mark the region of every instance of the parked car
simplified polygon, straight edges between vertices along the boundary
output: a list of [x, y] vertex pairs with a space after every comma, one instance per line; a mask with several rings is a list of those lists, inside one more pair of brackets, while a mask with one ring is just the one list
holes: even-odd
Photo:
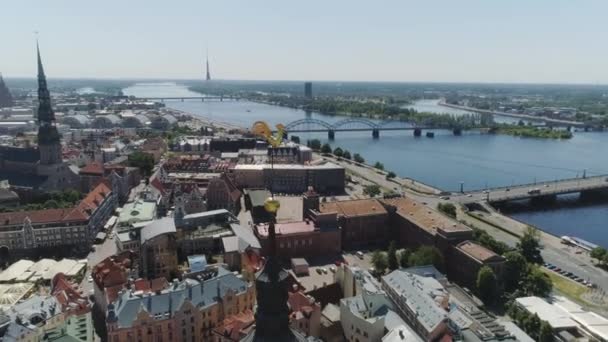
[[359, 251], [357, 251], [356, 254], [357, 257], [361, 259], [363, 259], [364, 255], [363, 252]]

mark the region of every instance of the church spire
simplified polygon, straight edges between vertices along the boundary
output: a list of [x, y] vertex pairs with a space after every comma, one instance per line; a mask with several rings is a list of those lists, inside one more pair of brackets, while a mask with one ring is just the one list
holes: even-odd
[[38, 41], [36, 43], [37, 53], [38, 75], [38, 98], [39, 102], [38, 113], [38, 120], [40, 125], [49, 125], [53, 124], [55, 120], [55, 116], [51, 104], [50, 93], [47, 86], [46, 76], [45, 75], [41, 58], [39, 46]]
[[37, 49], [38, 77], [38, 100], [39, 104], [37, 113], [39, 126], [38, 133], [38, 145], [40, 152], [40, 164], [45, 165], [53, 165], [62, 162], [60, 136], [55, 125], [55, 116], [51, 104], [51, 100], [41, 59], [39, 46], [37, 41], [36, 45]]

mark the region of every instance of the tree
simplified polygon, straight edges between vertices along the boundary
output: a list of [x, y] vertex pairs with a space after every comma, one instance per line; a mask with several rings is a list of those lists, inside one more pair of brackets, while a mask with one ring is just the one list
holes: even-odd
[[363, 190], [363, 193], [368, 196], [370, 197], [374, 197], [380, 194], [381, 192], [380, 188], [379, 186], [375, 184], [370, 184], [372, 185], [366, 185]]
[[381, 251], [378, 250], [373, 253], [372, 258], [372, 263], [375, 269], [378, 274], [384, 274], [386, 269], [388, 266], [388, 262], [386, 254]]
[[332, 152], [331, 147], [328, 143], [324, 143], [326, 144], [323, 144], [321, 148], [321, 152], [324, 153], [328, 154]]
[[343, 150], [339, 147], [338, 147], [334, 149], [333, 154], [339, 157], [342, 157], [343, 155]]
[[147, 153], [137, 151], [129, 155], [128, 158], [129, 166], [138, 167], [141, 171], [144, 176], [150, 176], [152, 170], [154, 166], [154, 160], [153, 156]]
[[540, 342], [552, 342], [553, 340], [553, 330], [547, 321], [542, 321], [540, 325], [538, 340]]
[[307, 145], [309, 147], [312, 149], [317, 151], [321, 149], [321, 141], [318, 139], [311, 139], [313, 140], [308, 140]]
[[551, 280], [548, 275], [543, 272], [539, 267], [530, 265], [528, 273], [526, 276], [524, 284], [524, 289], [527, 295], [532, 296], [547, 297], [551, 293], [553, 285]]
[[439, 269], [443, 269], [443, 256], [437, 248], [433, 246], [420, 246], [415, 252], [410, 255], [408, 262], [409, 266], [418, 266], [433, 265]]
[[498, 241], [484, 230], [474, 227], [473, 228], [473, 235], [474, 241], [500, 255], [503, 255], [511, 248], [502, 241]]
[[447, 215], [453, 218], [457, 218], [457, 213], [456, 206], [452, 203], [438, 203], [437, 208], [438, 210]]
[[348, 150], [344, 150], [343, 153], [342, 157], [345, 159], [351, 160], [349, 159], [351, 159], [351, 155], [349, 151]]
[[294, 135], [290, 137], [291, 141], [297, 144], [300, 144], [300, 138], [301, 137], [297, 136]]
[[395, 241], [391, 241], [390, 245], [389, 246], [387, 254], [388, 260], [388, 267], [390, 271], [397, 269], [399, 266], [399, 262], [398, 262], [396, 245]]
[[523, 323], [524, 329], [528, 334], [533, 335], [530, 337], [537, 337], [539, 333], [541, 325], [541, 321], [538, 315], [535, 313], [534, 315], [528, 316], [526, 320], [525, 319]]
[[597, 259], [600, 264], [604, 263], [608, 255], [608, 251], [605, 248], [601, 247], [596, 247], [590, 252], [590, 256], [593, 258]]
[[386, 176], [387, 179], [391, 179], [396, 177], [396, 175], [393, 171], [389, 171], [387, 175]]
[[539, 242], [540, 234], [534, 227], [528, 226], [524, 234], [520, 239], [520, 242], [516, 245], [521, 254], [525, 257], [528, 262], [538, 264], [543, 264], [543, 259], [540, 253], [540, 246]]
[[378, 162], [377, 161], [374, 165], [374, 168], [381, 170], [384, 170], [384, 165], [382, 163]]
[[353, 157], [354, 161], [358, 163], [365, 163], [365, 159], [358, 153], [355, 153]]
[[517, 289], [521, 282], [523, 282], [528, 270], [527, 262], [524, 256], [520, 253], [516, 251], [510, 251], [512, 252], [507, 252], [504, 256], [506, 260], [504, 268], [504, 282], [506, 291], [509, 292], [513, 291]]
[[402, 268], [405, 268], [409, 267], [409, 259], [411, 255], [411, 250], [407, 249], [402, 250], [399, 256], [399, 263]]
[[497, 280], [496, 276], [491, 268], [487, 266], [482, 266], [478, 272], [477, 277], [476, 286], [481, 299], [487, 304], [492, 303], [497, 293]]

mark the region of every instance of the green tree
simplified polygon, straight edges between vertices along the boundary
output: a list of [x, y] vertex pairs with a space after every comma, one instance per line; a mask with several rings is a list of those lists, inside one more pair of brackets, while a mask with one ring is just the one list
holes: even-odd
[[605, 262], [603, 261], [605, 261], [608, 254], [606, 249], [602, 247], [596, 247], [590, 252], [590, 256], [593, 258], [597, 259], [600, 264]]
[[540, 325], [538, 340], [540, 342], [552, 342], [553, 340], [553, 330], [547, 321], [542, 321]]
[[353, 157], [354, 161], [358, 163], [365, 163], [365, 159], [358, 153], [355, 153]]
[[343, 155], [343, 151], [340, 147], [336, 147], [333, 152], [333, 154], [339, 157], [342, 157]]
[[389, 171], [387, 175], [386, 176], [387, 179], [391, 179], [396, 177], [396, 175], [393, 171]]
[[375, 184], [370, 184], [372, 185], [366, 185], [363, 190], [363, 193], [368, 196], [370, 197], [374, 197], [380, 194], [381, 192], [380, 188], [379, 186]]
[[447, 215], [453, 218], [457, 218], [457, 213], [456, 206], [452, 203], [438, 203], [437, 208], [438, 210]]
[[484, 266], [478, 271], [476, 284], [478, 292], [480, 296], [484, 303], [488, 304], [492, 303], [497, 293], [497, 280], [496, 276], [491, 268], [487, 266]]
[[384, 165], [382, 163], [378, 162], [377, 161], [374, 165], [374, 168], [381, 170], [384, 170]]
[[507, 252], [504, 256], [506, 260], [504, 268], [504, 279], [505, 289], [507, 292], [511, 292], [517, 289], [521, 282], [523, 282], [528, 270], [527, 262], [524, 256], [520, 253], [516, 251], [510, 251], [512, 252]]
[[381, 275], [385, 273], [385, 271], [388, 266], [388, 262], [386, 254], [383, 252], [378, 250], [373, 253], [372, 258], [372, 263], [374, 267], [376, 272]]
[[409, 267], [409, 259], [411, 255], [411, 250], [406, 248], [399, 253], [399, 263], [402, 268], [406, 268]]
[[298, 144], [300, 143], [300, 138], [301, 137], [297, 136], [294, 135], [290, 137], [290, 140], [295, 143]]
[[433, 246], [421, 246], [414, 252], [410, 256], [408, 262], [409, 266], [418, 266], [433, 265], [440, 270], [443, 269], [443, 256], [437, 248]]
[[43, 205], [44, 208], [49, 209], [53, 209], [60, 208], [60, 204], [55, 200], [53, 199], [49, 199], [51, 200], [47, 200]]
[[321, 148], [321, 141], [318, 139], [312, 139], [307, 142], [307, 146], [316, 151], [320, 150]]
[[523, 236], [521, 237], [517, 247], [520, 252], [526, 259], [529, 263], [542, 264], [543, 259], [540, 253], [540, 245], [539, 241], [540, 237], [539, 231], [530, 226], [528, 226]]
[[129, 166], [138, 167], [141, 171], [144, 176], [150, 176], [152, 170], [154, 166], [154, 159], [152, 155], [142, 152], [138, 151], [133, 153], [128, 156], [128, 160]]
[[506, 252], [510, 250], [509, 246], [502, 241], [498, 241], [484, 230], [474, 227], [473, 228], [473, 237], [476, 242], [485, 247], [491, 250], [497, 254], [502, 255]]
[[552, 282], [548, 275], [543, 272], [539, 267], [530, 265], [528, 273], [525, 278], [524, 289], [527, 295], [532, 296], [547, 297], [551, 293], [553, 286]]
[[321, 150], [322, 153], [327, 153], [327, 154], [332, 152], [331, 147], [328, 143], [326, 143], [322, 145]]
[[535, 313], [534, 315], [528, 316], [528, 318], [523, 322], [524, 330], [534, 338], [538, 337], [541, 325], [541, 321], [538, 315]]
[[345, 159], [346, 159], [350, 160], [351, 158], [351, 154], [348, 150], [344, 150], [343, 153], [342, 157]]
[[388, 267], [391, 271], [396, 269], [399, 267], [399, 263], [397, 255], [397, 250], [395, 241], [391, 241], [390, 245], [389, 246], [387, 254], [388, 260]]

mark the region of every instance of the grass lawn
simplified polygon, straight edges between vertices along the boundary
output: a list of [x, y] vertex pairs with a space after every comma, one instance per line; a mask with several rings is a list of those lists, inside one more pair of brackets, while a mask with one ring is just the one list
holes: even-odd
[[543, 268], [543, 272], [549, 276], [553, 283], [554, 289], [567, 297], [568, 297], [579, 302], [585, 302], [581, 297], [586, 291], [587, 293], [588, 288], [576, 282], [566, 278], [552, 271], [547, 270]]

